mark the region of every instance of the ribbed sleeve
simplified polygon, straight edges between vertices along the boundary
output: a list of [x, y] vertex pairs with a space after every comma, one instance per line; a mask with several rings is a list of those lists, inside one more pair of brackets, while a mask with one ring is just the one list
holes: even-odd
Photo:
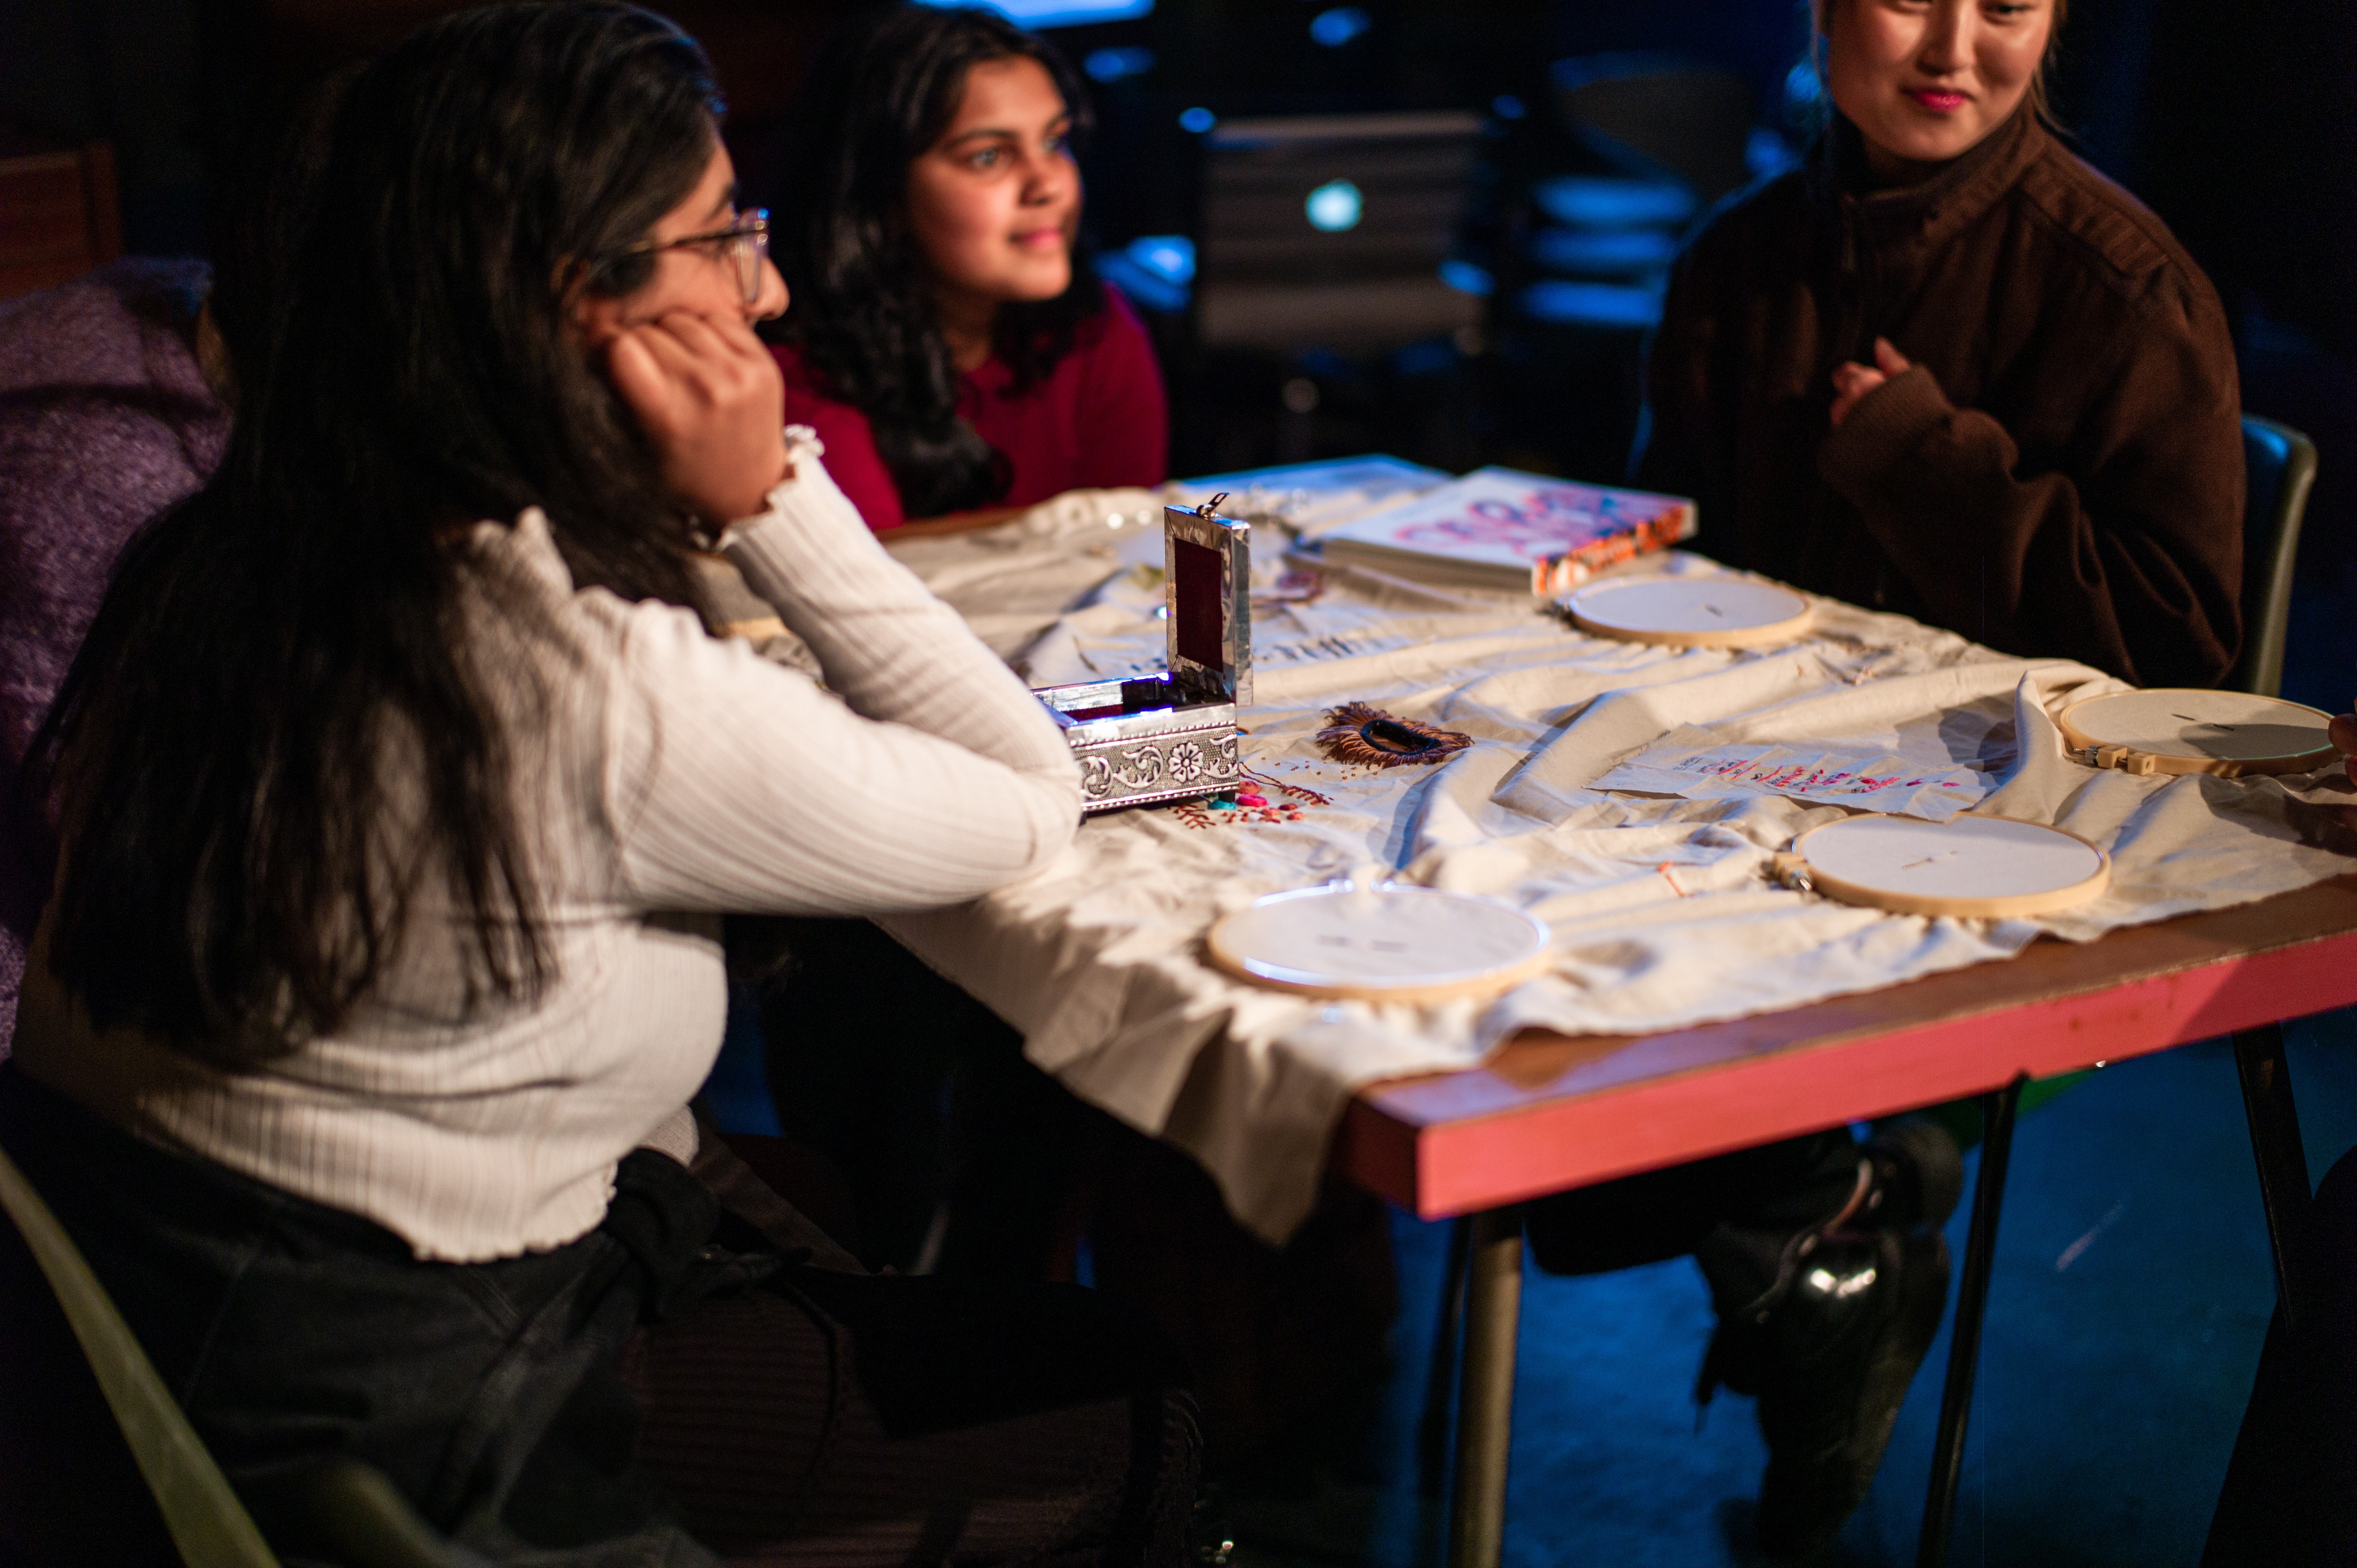
[[761, 659], [740, 642], [712, 640], [685, 611], [631, 614], [608, 715], [608, 802], [630, 897], [651, 908], [857, 914], [939, 906], [975, 897], [1039, 866], [1067, 844], [1079, 822], [1078, 774], [1068, 747], [1042, 706], [951, 610], [888, 554], [805, 446], [763, 516], [732, 529], [726, 550], [747, 581], [813, 650], [830, 690]]

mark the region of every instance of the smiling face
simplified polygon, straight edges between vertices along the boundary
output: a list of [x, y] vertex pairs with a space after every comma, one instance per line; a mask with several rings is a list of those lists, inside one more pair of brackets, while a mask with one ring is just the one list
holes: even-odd
[[947, 316], [970, 317], [1006, 304], [1051, 300], [1070, 286], [1071, 246], [1077, 232], [1082, 196], [1079, 173], [1066, 142], [1071, 118], [1051, 75], [1037, 60], [1021, 57], [984, 61], [969, 70], [960, 107], [941, 137], [909, 166], [906, 197], [909, 222]]
[[1819, 0], [1819, 27], [1826, 40], [1829, 91], [1838, 109], [1861, 131], [1871, 171], [1882, 179], [1904, 182], [1964, 154], [2005, 123], [2030, 91], [2053, 31], [2053, 0]]

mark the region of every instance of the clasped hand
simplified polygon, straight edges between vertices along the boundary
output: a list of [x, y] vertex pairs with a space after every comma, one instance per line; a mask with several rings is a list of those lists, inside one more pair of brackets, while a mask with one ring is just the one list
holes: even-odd
[[658, 454], [662, 477], [676, 494], [704, 520], [720, 527], [759, 513], [770, 491], [787, 476], [788, 463], [782, 436], [783, 389], [777, 363], [744, 320], [676, 311], [623, 328], [605, 345], [607, 373], [616, 390], [637, 416]]
[[1837, 428], [1861, 399], [1912, 367], [1887, 338], [1878, 338], [1874, 344], [1875, 364], [1871, 366], [1853, 360], [1837, 366], [1831, 375], [1835, 397], [1829, 410], [1830, 424]]

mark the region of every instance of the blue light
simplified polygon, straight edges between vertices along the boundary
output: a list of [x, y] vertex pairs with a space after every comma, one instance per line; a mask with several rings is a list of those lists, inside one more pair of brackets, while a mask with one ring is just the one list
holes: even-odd
[[1478, 264], [1458, 258], [1448, 258], [1440, 263], [1438, 271], [1441, 280], [1446, 285], [1458, 292], [1479, 297], [1487, 297], [1494, 289], [1494, 280], [1491, 273]]
[[1091, 78], [1101, 82], [1110, 82], [1128, 77], [1145, 74], [1152, 70], [1156, 62], [1155, 53], [1147, 48], [1133, 47], [1100, 48], [1088, 54], [1082, 68]]
[[1747, 168], [1755, 178], [1772, 177], [1800, 166], [1800, 156], [1781, 134], [1768, 127], [1753, 127], [1747, 141], [1746, 155]]
[[[1154, 0], [978, 0], [1024, 27], [1039, 28], [1122, 21], [1144, 16], [1151, 12]], [[975, 0], [922, 0], [926, 4], [956, 9]]]
[[1825, 91], [1813, 62], [1804, 59], [1792, 67], [1784, 79], [1783, 96], [1788, 112], [1813, 109], [1822, 102]]
[[1150, 311], [1172, 315], [1187, 309], [1195, 265], [1195, 249], [1192, 240], [1183, 235], [1140, 236], [1118, 250], [1099, 254], [1095, 261], [1101, 276], [1116, 287], [1134, 304]]
[[1349, 180], [1337, 179], [1320, 186], [1310, 192], [1305, 203], [1305, 211], [1310, 224], [1320, 231], [1336, 232], [1350, 230], [1359, 223], [1362, 215], [1363, 200], [1361, 189]]
[[1660, 322], [1663, 295], [1652, 287], [1544, 279], [1524, 290], [1521, 301], [1523, 311], [1535, 320], [1560, 325], [1626, 328], [1648, 328]]
[[1125, 249], [1126, 254], [1139, 265], [1166, 282], [1181, 285], [1190, 283], [1195, 272], [1196, 253], [1192, 239], [1182, 235], [1143, 236], [1131, 242]]
[[1666, 270], [1674, 259], [1679, 243], [1678, 231], [1664, 228], [1577, 229], [1544, 227], [1531, 234], [1527, 248], [1532, 258], [1549, 270], [1591, 275], [1636, 275]]
[[1556, 176], [1534, 182], [1532, 194], [1540, 209], [1555, 220], [1580, 229], [1614, 229], [1682, 224], [1693, 217], [1698, 204], [1690, 188], [1674, 180], [1642, 180], [1591, 176]]
[[1526, 112], [1524, 105], [1520, 98], [1512, 94], [1504, 94], [1493, 99], [1491, 105], [1492, 112], [1501, 119], [1511, 121], [1518, 121], [1523, 117]]
[[1372, 22], [1367, 11], [1356, 6], [1341, 6], [1320, 12], [1309, 24], [1310, 36], [1315, 42], [1327, 48], [1340, 48], [1369, 31]]
[[1187, 109], [1178, 115], [1178, 123], [1183, 129], [1190, 133], [1200, 134], [1209, 132], [1216, 123], [1216, 118], [1209, 109], [1198, 106]]

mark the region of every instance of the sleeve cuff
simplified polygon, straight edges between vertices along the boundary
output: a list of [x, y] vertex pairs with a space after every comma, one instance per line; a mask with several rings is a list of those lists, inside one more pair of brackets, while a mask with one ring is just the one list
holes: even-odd
[[1863, 507], [1886, 471], [1955, 411], [1930, 371], [1916, 365], [1866, 395], [1829, 434], [1820, 448], [1818, 466], [1822, 476], [1851, 502]]
[[769, 493], [763, 513], [731, 525], [716, 545], [736, 567], [757, 596], [782, 612], [803, 601], [849, 591], [856, 595], [898, 590], [906, 572], [889, 556], [820, 460], [816, 439], [796, 443], [796, 435], [809, 435], [803, 427], [787, 427], [794, 473]]

